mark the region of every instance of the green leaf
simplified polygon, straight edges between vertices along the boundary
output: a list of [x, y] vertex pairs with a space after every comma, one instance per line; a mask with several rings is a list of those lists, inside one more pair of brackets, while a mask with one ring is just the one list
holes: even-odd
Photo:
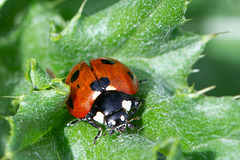
[[[84, 17], [82, 13], [83, 5], [67, 26], [53, 4], [40, 2], [34, 2], [22, 17], [22, 22], [13, 35], [6, 38], [13, 37], [17, 38], [15, 45], [16, 52], [21, 54], [20, 66], [25, 66], [27, 59], [29, 64], [25, 67], [28, 83], [22, 81], [14, 89], [14, 93], [19, 93], [19, 109], [15, 115], [6, 117], [10, 125], [10, 134], [5, 153], [4, 159], [133, 159], [161, 159], [166, 158], [171, 160], [180, 159], [224, 159], [228, 158], [239, 159], [240, 155], [238, 151], [240, 147], [239, 138], [240, 124], [238, 119], [240, 112], [240, 101], [230, 97], [219, 98], [202, 95], [211, 88], [200, 91], [195, 91], [187, 85], [187, 77], [193, 72], [191, 68], [200, 57], [206, 43], [216, 35], [200, 35], [183, 32], [177, 28], [186, 21], [184, 16], [188, 2], [184, 0], [165, 0], [161, 1], [155, 0], [123, 0], [90, 16]], [[116, 58], [131, 68], [139, 79], [148, 79], [147, 83], [142, 83], [136, 96], [146, 100], [136, 115], [142, 118], [138, 121], [132, 122], [139, 128], [132, 131], [128, 129], [125, 133], [102, 136], [95, 146], [93, 140], [98, 131], [86, 122], [80, 122], [72, 126], [66, 127], [67, 123], [74, 119], [64, 106], [66, 100], [69, 94], [69, 87], [59, 78], [53, 79], [45, 73], [45, 69], [52, 69], [54, 74], [60, 77], [66, 76], [72, 67], [81, 60], [88, 62], [89, 58], [104, 56]], [[22, 95], [22, 86], [27, 86]], [[4, 127], [5, 136], [8, 128]], [[9, 69], [8, 65], [3, 66]]]
[[25, 68], [25, 64], [28, 59], [31, 58], [35, 58], [39, 63], [40, 61], [40, 65], [44, 66], [44, 69], [49, 68], [51, 68], [51, 64], [54, 63], [49, 55], [49, 53], [53, 54], [57, 54], [55, 52], [51, 53], [50, 48], [51, 50], [51, 45], [50, 32], [52, 28], [53, 30], [52, 24], [54, 23], [56, 26], [56, 28], [59, 27], [64, 24], [63, 19], [58, 15], [54, 9], [50, 8], [47, 4], [39, 2], [40, 3], [33, 3], [30, 8], [23, 17], [23, 22], [19, 28], [18, 27], [18, 32], [20, 32], [19, 39], [19, 41], [22, 43], [19, 45], [19, 49], [22, 54], [22, 67]]
[[4, 155], [4, 151], [6, 150], [4, 150], [6, 145], [8, 136], [9, 136], [9, 132], [10, 128], [9, 125], [5, 119], [0, 116], [0, 124], [1, 128], [0, 133], [0, 157], [3, 157]]
[[[239, 157], [238, 151], [240, 146], [239, 141], [240, 124], [238, 123], [240, 114], [239, 101], [235, 100], [231, 97], [225, 97], [219, 98], [202, 96], [195, 93], [191, 90], [187, 92], [178, 91], [175, 95], [164, 101], [154, 105], [150, 102], [145, 105], [151, 106], [142, 114], [143, 126], [143, 134], [148, 136], [148, 138], [156, 140], [166, 139], [170, 136], [179, 137], [181, 140], [181, 147], [189, 159], [202, 159], [207, 156], [210, 159], [214, 159], [231, 157], [231, 159], [238, 159]], [[153, 124], [151, 116], [154, 117], [158, 124]], [[152, 103], [156, 103], [153, 100]], [[146, 127], [151, 126], [153, 127]]]
[[[179, 140], [175, 138], [169, 138], [159, 145], [159, 151], [161, 151], [157, 153], [164, 153], [164, 155], [167, 155], [167, 159], [170, 160], [181, 160], [179, 159], [183, 160], [185, 159], [183, 155], [182, 154], [181, 148], [179, 142]], [[157, 157], [160, 159], [161, 159], [161, 157]]]
[[50, 130], [59, 118], [60, 114], [62, 116], [63, 109], [63, 105], [67, 98], [69, 94], [69, 87], [60, 80], [62, 79], [53, 79], [50, 83], [50, 77], [45, 74], [43, 74], [43, 70], [38, 67], [35, 60], [32, 59], [28, 61], [28, 69], [27, 76], [31, 81], [32, 86], [37, 86], [37, 88], [41, 90], [37, 91], [33, 91], [19, 98], [19, 108], [17, 112], [14, 116], [6, 117], [10, 125], [11, 129], [11, 137], [10, 137], [6, 152], [10, 157], [17, 157], [26, 148], [30, 145], [37, 143]]
[[50, 84], [51, 79], [50, 75], [49, 75], [40, 68], [37, 65], [37, 61], [36, 63], [35, 59], [30, 59], [27, 63], [27, 75], [26, 79], [33, 85], [32, 88], [34, 90], [43, 90], [50, 87], [49, 82]]
[[[73, 127], [69, 127], [65, 130], [65, 134], [69, 139], [69, 143], [71, 147], [71, 150], [74, 156], [74, 159], [133, 159], [151, 159], [164, 158], [168, 157], [168, 160], [180, 159], [184, 159], [180, 147], [178, 139], [169, 139], [163, 142], [152, 142], [145, 138], [137, 134], [122, 134], [117, 137], [112, 136], [108, 136], [104, 137], [105, 141], [98, 141], [94, 147], [93, 144], [93, 138], [96, 132], [91, 129], [92, 127], [85, 123], [86, 124], [78, 124]], [[80, 138], [82, 137], [88, 137], [86, 138]], [[91, 139], [91, 141], [88, 140]]]
[[10, 39], [4, 38], [0, 38], [0, 80], [1, 86], [3, 86], [0, 90], [0, 115], [12, 115], [16, 113], [17, 107], [12, 105], [11, 103], [12, 99], [8, 98], [4, 98], [1, 96], [12, 96], [14, 91], [14, 87], [19, 84], [19, 82], [23, 80], [24, 75], [23, 74], [19, 72], [21, 64], [20, 65], [19, 58], [20, 60], [19, 55], [17, 50], [17, 46], [15, 42], [13, 42], [13, 39], [9, 38]]
[[[117, 55], [122, 54], [133, 57], [132, 49], [134, 48], [136, 55], [144, 55], [148, 57], [158, 53], [160, 44], [173, 36], [171, 33], [174, 28], [186, 21], [183, 16], [186, 9], [186, 1], [150, 1], [146, 0], [138, 1], [126, 1], [126, 0], [115, 4], [109, 8], [101, 11], [91, 16], [84, 18], [81, 17], [81, 11], [72, 20], [65, 30], [59, 35], [60, 39], [53, 36], [58, 40], [51, 43], [49, 40], [49, 32], [50, 28], [46, 25], [49, 14], [53, 14], [50, 20], [58, 24], [60, 23], [54, 19], [56, 17], [52, 10], [43, 5], [37, 5], [32, 7], [27, 16], [26, 20], [29, 25], [25, 27], [24, 36], [22, 36], [22, 53], [24, 53], [24, 60], [28, 59], [30, 56], [36, 58], [40, 65], [45, 66], [52, 69], [54, 73], [58, 76], [66, 75], [66, 70], [69, 71], [73, 65], [80, 61], [99, 56], [104, 56], [117, 57]], [[42, 38], [39, 45], [33, 41], [32, 44], [35, 48], [27, 46], [34, 37], [39, 44], [39, 37]], [[41, 31], [35, 29], [38, 24], [30, 23], [36, 19], [41, 19], [37, 21], [43, 27], [40, 27]], [[39, 18], [32, 15], [40, 15]], [[50, 42], [50, 47], [48, 44], [43, 42]], [[29, 34], [28, 30], [34, 31]], [[172, 9], [172, 13], [168, 11]], [[50, 58], [52, 62], [48, 62]]]

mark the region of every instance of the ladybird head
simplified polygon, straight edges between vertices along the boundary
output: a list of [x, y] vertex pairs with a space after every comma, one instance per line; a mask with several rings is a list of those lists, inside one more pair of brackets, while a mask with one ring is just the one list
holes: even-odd
[[[109, 133], [111, 136], [114, 132], [115, 131], [120, 132], [125, 131], [127, 127], [133, 130], [136, 127], [129, 122], [132, 122], [134, 120], [139, 120], [139, 117], [136, 117], [130, 120], [128, 120], [128, 114], [123, 110], [122, 110], [118, 112], [108, 117], [107, 116], [107, 120], [106, 122], [108, 127], [110, 128]], [[107, 133], [106, 131], [105, 135]]]
[[126, 129], [128, 122], [128, 113], [127, 115], [126, 111], [122, 110], [119, 110], [119, 111], [106, 117], [106, 123], [108, 127], [115, 130], [119, 132], [126, 130]]

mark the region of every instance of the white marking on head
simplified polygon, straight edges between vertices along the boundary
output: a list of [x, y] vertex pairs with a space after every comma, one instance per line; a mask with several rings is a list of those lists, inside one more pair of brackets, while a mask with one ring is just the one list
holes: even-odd
[[104, 123], [104, 117], [103, 113], [99, 112], [97, 112], [95, 116], [93, 118], [94, 120], [100, 123]]
[[125, 121], [125, 118], [123, 114], [120, 118], [122, 120], [120, 121]]
[[110, 85], [106, 87], [106, 91], [115, 90], [116, 90], [116, 87], [115, 87], [111, 85]]
[[128, 100], [123, 100], [122, 103], [122, 107], [128, 111], [132, 110], [131, 109], [132, 102], [130, 100], [126, 101]]
[[99, 91], [95, 91], [92, 96], [92, 100], [94, 100], [102, 93]]
[[112, 120], [111, 121], [110, 119], [109, 124], [113, 124], [111, 125], [114, 126], [116, 125], [116, 121]]

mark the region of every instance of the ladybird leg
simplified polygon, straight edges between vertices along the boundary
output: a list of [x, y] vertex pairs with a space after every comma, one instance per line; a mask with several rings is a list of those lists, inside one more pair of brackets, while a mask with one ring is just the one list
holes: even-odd
[[129, 117], [130, 117], [138, 111], [141, 104], [142, 103], [140, 102], [144, 100], [138, 100], [140, 99], [138, 97], [134, 97], [132, 100], [133, 104], [132, 108], [133, 110], [129, 112]]
[[77, 120], [69, 122], [67, 125], [67, 127], [70, 126], [72, 126], [80, 121], [81, 121], [81, 119], [77, 119]]
[[135, 128], [140, 129], [136, 126], [134, 126], [134, 125], [129, 122], [131, 122], [135, 120], [139, 120], [140, 118], [141, 117], [136, 117], [134, 118], [130, 119], [132, 120], [127, 121], [127, 125], [129, 129], [130, 128], [132, 130]]
[[72, 126], [80, 121], [86, 121], [86, 119], [84, 118], [79, 118], [75, 120], [68, 123], [67, 126], [68, 128], [68, 126]]
[[129, 113], [129, 117], [133, 116], [137, 111], [138, 111], [139, 107], [138, 108], [134, 108], [134, 110], [130, 112]]
[[95, 136], [94, 141], [94, 145], [96, 142], [96, 140], [98, 140], [100, 136], [101, 136], [103, 131], [102, 127], [98, 125], [98, 124], [93, 121], [90, 115], [91, 114], [87, 114], [85, 120], [86, 118], [86, 121], [94, 127], [98, 129], [99, 129], [99, 131], [97, 135]]
[[147, 82], [147, 79], [142, 79], [138, 81], [140, 83]]
[[129, 113], [129, 117], [133, 116], [139, 109], [139, 106], [135, 108], [130, 112]]
[[113, 130], [112, 129], [109, 133], [109, 135], [111, 135], [116, 131]]
[[111, 135], [115, 132], [113, 128], [110, 130], [109, 130], [103, 134], [103, 136], [107, 136], [106, 135], [109, 131], [109, 135]]
[[99, 129], [98, 127], [99, 131], [98, 134], [95, 136], [94, 141], [94, 145], [96, 142], [96, 140], [98, 140], [102, 133], [102, 129], [99, 125]]

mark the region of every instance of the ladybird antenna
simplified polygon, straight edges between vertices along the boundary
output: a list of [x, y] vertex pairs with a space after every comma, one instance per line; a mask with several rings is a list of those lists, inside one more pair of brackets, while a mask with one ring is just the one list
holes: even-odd
[[145, 102], [147, 100], [144, 99], [140, 99], [142, 100], [138, 100], [138, 102]]
[[135, 120], [139, 120], [140, 118], [141, 117], [137, 117], [133, 118], [126, 122], [129, 123]]
[[107, 136], [106, 135], [108, 132], [110, 136], [111, 135], [114, 133], [115, 128], [111, 128], [111, 129], [106, 131], [103, 135], [103, 136]]

